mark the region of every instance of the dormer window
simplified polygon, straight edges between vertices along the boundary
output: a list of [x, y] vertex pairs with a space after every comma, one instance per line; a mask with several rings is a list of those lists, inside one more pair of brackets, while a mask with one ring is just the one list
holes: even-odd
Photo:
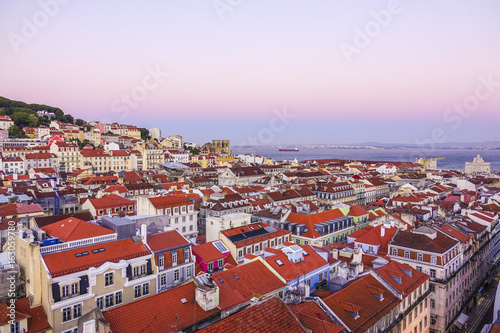
[[362, 308], [354, 304], [342, 301], [341, 304], [342, 308], [355, 319], [358, 319], [359, 317], [359, 312], [361, 309]]
[[367, 287], [370, 292], [373, 295], [380, 301], [384, 300], [384, 295], [383, 297], [384, 291], [384, 289], [377, 287], [368, 285]]

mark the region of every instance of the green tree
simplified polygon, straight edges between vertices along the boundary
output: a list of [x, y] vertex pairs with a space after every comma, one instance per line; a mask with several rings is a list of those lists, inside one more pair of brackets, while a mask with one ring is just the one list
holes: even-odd
[[9, 137], [14, 138], [25, 138], [27, 137], [24, 131], [17, 126], [18, 125], [13, 125], [8, 129], [8, 133]]
[[141, 133], [141, 139], [145, 141], [149, 140], [150, 138], [151, 140], [151, 136], [149, 134], [149, 130], [145, 128], [139, 128], [139, 129]]
[[83, 126], [85, 123], [85, 121], [81, 119], [77, 118], [75, 124], [78, 126]]
[[34, 127], [38, 125], [39, 120], [38, 116], [34, 114], [27, 111], [16, 111], [15, 113], [11, 114], [11, 118], [17, 126], [25, 126]]

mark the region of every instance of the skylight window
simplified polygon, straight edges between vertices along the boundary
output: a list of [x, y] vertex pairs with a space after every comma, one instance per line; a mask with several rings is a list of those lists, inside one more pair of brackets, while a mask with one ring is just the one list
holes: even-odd
[[234, 275], [235, 279], [239, 280], [240, 279], [238, 275]]
[[279, 259], [275, 260], [275, 261], [278, 265], [279, 266], [283, 266], [284, 265], [282, 261]]
[[77, 253], [76, 252], [75, 257], [79, 257], [89, 255], [89, 252], [85, 251], [86, 252]]
[[224, 283], [223, 279], [221, 278], [217, 279], [220, 281], [218, 282]]

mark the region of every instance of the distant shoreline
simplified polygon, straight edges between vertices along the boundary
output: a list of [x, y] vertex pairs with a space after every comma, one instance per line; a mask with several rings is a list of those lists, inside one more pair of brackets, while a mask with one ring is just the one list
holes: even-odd
[[[339, 146], [333, 145], [305, 145], [303, 146], [292, 146], [304, 149], [371, 149], [376, 150], [385, 149], [392, 150], [397, 149], [406, 150], [424, 148], [419, 146], [351, 146], [343, 145]], [[500, 150], [500, 147], [437, 147], [433, 149], [442, 149], [475, 150]], [[280, 149], [278, 148], [289, 147], [287, 146], [238, 146], [236, 145], [232, 148], [249, 149]]]

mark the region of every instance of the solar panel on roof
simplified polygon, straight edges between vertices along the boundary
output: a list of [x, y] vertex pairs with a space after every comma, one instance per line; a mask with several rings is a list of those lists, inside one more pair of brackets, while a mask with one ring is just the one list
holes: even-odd
[[266, 234], [270, 233], [267, 230], [263, 229], [256, 229], [258, 230], [254, 230], [231, 236], [228, 237], [229, 240], [233, 243], [243, 240], [248, 239]]

